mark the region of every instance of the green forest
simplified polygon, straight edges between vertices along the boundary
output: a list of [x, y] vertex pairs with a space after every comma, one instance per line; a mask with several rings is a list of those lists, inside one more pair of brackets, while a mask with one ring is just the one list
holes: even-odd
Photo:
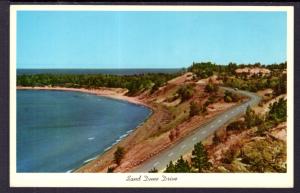
[[20, 86], [58, 86], [72, 88], [96, 88], [100, 87], [121, 88], [125, 88], [129, 90], [129, 95], [137, 94], [137, 92], [149, 89], [153, 92], [161, 86], [162, 86], [169, 80], [181, 74], [179, 73], [174, 74], [154, 73], [147, 73], [149, 74], [131, 75], [126, 75], [122, 76], [106, 74], [46, 74], [24, 75], [17, 75], [17, 85]]
[[[199, 63], [194, 63], [189, 67], [180, 71], [180, 72], [171, 74], [159, 73], [148, 73], [136, 75], [122, 75], [124, 76], [105, 74], [40, 74], [30, 75], [26, 74], [17, 76], [17, 86], [56, 86], [76, 88], [95, 88], [102, 87], [121, 88], [125, 88], [129, 90], [128, 95], [133, 95], [141, 91], [148, 90], [150, 89], [152, 93], [167, 82], [167, 81], [180, 75], [187, 71], [194, 73], [194, 79], [200, 79], [207, 78], [213, 75], [217, 75], [219, 80], [222, 80], [224, 86], [255, 92], [263, 89], [270, 88], [274, 90], [275, 95], [279, 95], [286, 92], [286, 85], [287, 78], [286, 73], [283, 73], [287, 66], [286, 62], [278, 64], [264, 65], [259, 63], [246, 65], [242, 64], [238, 65], [234, 63], [230, 63], [227, 65], [220, 65], [209, 62], [203, 62]], [[268, 69], [271, 73], [267, 75], [260, 74], [256, 74], [250, 77], [245, 73], [237, 74], [234, 70], [246, 67], [260, 67]], [[215, 88], [212, 88], [208, 87], [208, 91]]]

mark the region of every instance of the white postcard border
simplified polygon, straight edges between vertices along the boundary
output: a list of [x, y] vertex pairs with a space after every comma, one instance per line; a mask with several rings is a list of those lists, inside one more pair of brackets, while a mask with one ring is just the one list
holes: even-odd
[[[294, 186], [294, 165], [293, 161], [294, 143], [294, 122], [293, 118], [294, 90], [294, 27], [294, 8], [291, 6], [157, 6], [107, 5], [12, 5], [10, 8], [10, 151], [10, 186], [13, 187], [216, 187], [271, 188], [289, 188]], [[288, 107], [287, 130], [287, 173], [199, 173], [176, 174], [148, 173], [17, 173], [16, 170], [16, 36], [16, 16], [18, 10], [47, 11], [128, 11], [282, 11], [287, 12], [287, 60], [288, 68], [287, 103]], [[159, 177], [160, 181], [142, 181], [145, 175], [152, 177]], [[136, 177], [141, 176], [141, 181], [130, 182], [126, 180], [129, 175]], [[170, 177], [177, 178], [177, 181], [161, 181], [164, 175]]]

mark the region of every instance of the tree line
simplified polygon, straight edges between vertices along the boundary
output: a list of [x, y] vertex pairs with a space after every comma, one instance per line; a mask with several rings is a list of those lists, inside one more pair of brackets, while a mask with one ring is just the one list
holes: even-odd
[[[180, 75], [185, 71], [179, 71], [181, 72], [168, 74], [164, 73], [149, 73], [133, 75], [122, 75], [124, 76], [107, 74], [35, 74], [33, 75], [29, 74], [17, 75], [17, 86], [57, 86], [77, 88], [94, 88], [101, 87], [124, 88], [129, 89], [129, 95], [137, 93], [144, 90], [150, 89], [151, 93], [155, 91], [169, 80]], [[227, 65], [220, 65], [209, 62], [194, 63], [186, 70], [195, 74], [195, 78], [200, 79], [207, 78], [213, 75], [218, 75], [219, 80], [222, 80], [224, 85], [227, 86], [255, 92], [267, 88], [272, 88], [276, 96], [286, 92], [287, 76], [283, 71], [286, 70], [287, 64], [286, 62], [278, 64], [264, 65], [259, 63], [251, 64], [242, 64], [230, 63]], [[263, 76], [260, 74], [256, 74], [251, 77], [236, 74], [235, 70], [239, 68], [243, 68], [246, 67], [263, 67], [268, 69], [272, 72], [267, 76]], [[179, 92], [183, 99], [190, 98], [191, 90], [187, 89], [188, 92]], [[210, 84], [206, 88], [207, 91], [213, 91], [217, 88]], [[230, 101], [229, 97], [226, 98]]]
[[96, 88], [100, 87], [121, 88], [125, 88], [129, 90], [129, 96], [143, 90], [151, 89], [151, 92], [153, 92], [163, 85], [169, 80], [179, 75], [180, 73], [167, 74], [165, 73], [146, 73], [148, 74], [130, 75], [126, 75], [122, 76], [106, 74], [45, 74], [23, 75], [17, 75], [17, 85], [20, 86], [57, 86], [75, 88]]

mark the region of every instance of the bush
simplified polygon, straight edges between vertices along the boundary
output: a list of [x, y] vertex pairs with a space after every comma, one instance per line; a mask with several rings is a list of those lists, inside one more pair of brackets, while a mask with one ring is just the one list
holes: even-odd
[[207, 102], [208, 104], [212, 104], [216, 102], [216, 96], [215, 95], [211, 95], [210, 97], [209, 95]]
[[221, 141], [221, 140], [216, 131], [215, 130], [212, 140], [214, 145], [216, 145], [220, 143]]
[[236, 94], [231, 93], [233, 92], [225, 91], [224, 96], [224, 101], [227, 102], [238, 102], [240, 99], [240, 97]]
[[199, 114], [201, 110], [201, 109], [193, 100], [190, 104], [190, 109], [189, 116], [192, 117], [196, 115], [200, 115]]
[[271, 128], [275, 126], [275, 123], [272, 121], [265, 121], [257, 127], [257, 129], [256, 133], [259, 135], [263, 135], [265, 131], [267, 131]]
[[232, 100], [231, 96], [227, 96], [229, 95], [225, 96], [224, 97], [224, 101], [227, 102], [232, 102]]
[[245, 119], [245, 123], [247, 127], [247, 128], [251, 128], [252, 127], [257, 126], [263, 123], [263, 121], [262, 117], [258, 116], [260, 115], [255, 114], [255, 113], [248, 105], [246, 112], [245, 117], [244, 115]]
[[230, 149], [227, 151], [226, 152], [224, 155], [223, 159], [222, 157], [222, 162], [226, 164], [231, 164], [235, 157], [235, 153], [236, 154], [234, 149], [230, 148], [232, 149]]
[[148, 172], [151, 173], [158, 173], [158, 171], [155, 167], [153, 168]]
[[283, 99], [285, 98], [281, 98], [276, 102], [272, 103], [269, 107], [270, 111], [269, 109], [268, 117], [267, 115], [268, 120], [275, 121], [277, 123], [281, 122], [286, 121], [287, 115], [287, 100]]
[[182, 86], [178, 89], [176, 93], [178, 94], [182, 101], [185, 101], [190, 99], [190, 97], [191, 99], [194, 93], [194, 87], [193, 89], [192, 85], [185, 85], [183, 86]]
[[151, 89], [150, 92], [150, 94], [152, 94], [159, 89], [159, 85], [158, 84], [154, 84]]
[[108, 173], [113, 173], [113, 172], [115, 168], [113, 167], [108, 167], [107, 172]]
[[121, 161], [123, 158], [125, 154], [124, 148], [119, 146], [118, 145], [117, 149], [114, 154], [114, 160], [118, 166], [119, 164], [120, 166]]
[[245, 122], [241, 120], [237, 120], [239, 121], [235, 121], [229, 124], [226, 128], [227, 131], [229, 131], [242, 130], [246, 128]]
[[219, 87], [215, 84], [211, 83], [208, 83], [205, 87], [205, 92], [210, 93], [212, 93], [217, 92]]
[[286, 167], [283, 163], [285, 162], [286, 158], [286, 146], [284, 142], [279, 140], [256, 140], [245, 144], [241, 150], [242, 162], [249, 165], [249, 170], [253, 172], [286, 172]]
[[170, 141], [172, 142], [175, 138], [175, 133], [172, 129], [172, 131], [170, 131], [169, 136]]

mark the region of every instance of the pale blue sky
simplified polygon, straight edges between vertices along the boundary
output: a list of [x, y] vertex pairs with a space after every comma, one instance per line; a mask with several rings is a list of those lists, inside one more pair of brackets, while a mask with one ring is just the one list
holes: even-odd
[[18, 11], [17, 16], [17, 68], [177, 68], [189, 66], [192, 62], [209, 61], [221, 64], [226, 64], [230, 62], [243, 63], [251, 63], [260, 62], [266, 64], [284, 62], [286, 58], [286, 45], [287, 37], [285, 12], [110, 12], [92, 11], [88, 12], [80, 11]]

